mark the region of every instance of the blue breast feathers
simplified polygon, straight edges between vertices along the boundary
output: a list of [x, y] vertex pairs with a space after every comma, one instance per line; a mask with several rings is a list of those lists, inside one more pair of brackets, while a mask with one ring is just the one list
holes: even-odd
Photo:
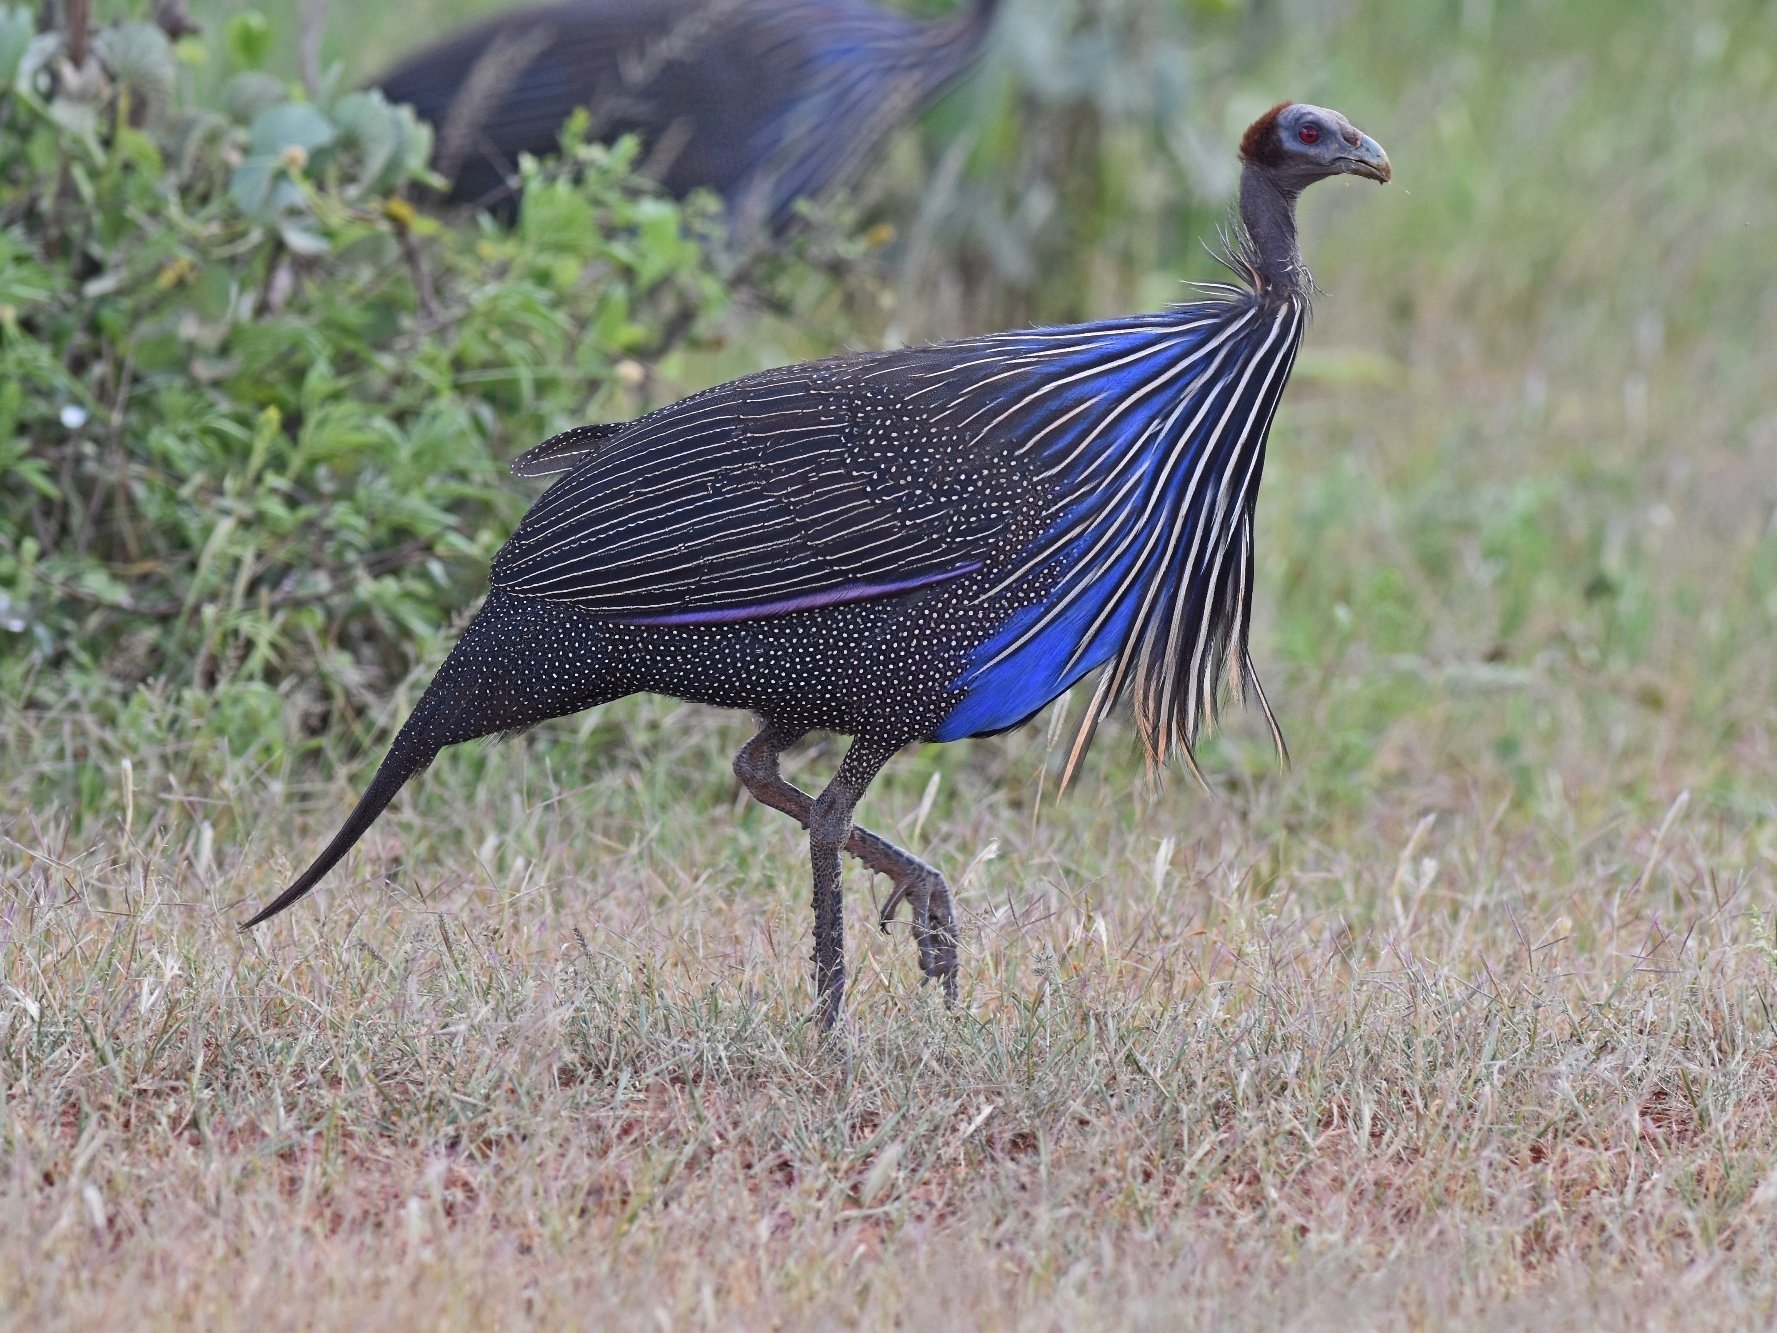
[[[1174, 308], [1165, 316], [999, 339], [1009, 370], [1025, 359], [1041, 359], [1048, 370], [1040, 385], [1000, 411], [990, 428], [1019, 435], [1019, 452], [1035, 451], [1055, 497], [1048, 530], [984, 594], [984, 599], [1029, 597], [995, 636], [976, 649], [958, 683], [965, 695], [935, 735], [943, 742], [1003, 730], [1029, 718], [1097, 667], [1111, 666], [1088, 717], [1088, 728], [1133, 682], [1145, 733], [1172, 734], [1186, 749], [1215, 705], [1216, 679], [1233, 652], [1236, 677], [1249, 669], [1244, 644], [1251, 575], [1251, 524], [1268, 429], [1301, 337], [1305, 311], [1296, 304], [1268, 305], [1244, 290], [1230, 289], [1227, 297]], [[1169, 748], [1163, 734], [1149, 750]]]

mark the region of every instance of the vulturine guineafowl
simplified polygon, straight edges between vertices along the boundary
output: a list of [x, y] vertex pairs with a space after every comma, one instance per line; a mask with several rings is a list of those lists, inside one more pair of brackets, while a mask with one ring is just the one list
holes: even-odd
[[[984, 336], [914, 349], [841, 357], [750, 375], [624, 424], [579, 427], [532, 449], [513, 464], [519, 476], [559, 475], [492, 562], [491, 591], [394, 741], [371, 785], [329, 847], [251, 926], [289, 907], [346, 854], [402, 786], [449, 744], [520, 728], [643, 690], [757, 713], [762, 726], [734, 767], [751, 794], [808, 829], [814, 883], [816, 988], [823, 1023], [838, 1016], [844, 987], [840, 849], [894, 881], [881, 921], [910, 904], [922, 971], [955, 997], [957, 939], [950, 890], [939, 871], [852, 822], [854, 807], [884, 763], [907, 744], [988, 735], [1022, 724], [1095, 668], [1104, 668], [1067, 764], [1070, 777], [1102, 716], [1125, 693], [1153, 761], [1190, 750], [1212, 716], [1223, 680], [1252, 692], [1270, 720], [1247, 650], [1254, 561], [1254, 513], [1268, 433], [1304, 332], [1311, 286], [1296, 241], [1296, 198], [1309, 183], [1342, 173], [1389, 181], [1385, 152], [1333, 110], [1285, 103], [1260, 118], [1243, 137], [1238, 229], [1227, 258], [1239, 281], [1155, 315]], [[812, 798], [779, 776], [780, 752], [815, 729], [855, 737], [829, 787]]]
[[643, 167], [676, 196], [704, 187], [724, 196], [736, 231], [781, 230], [794, 218], [794, 205], [852, 177], [887, 137], [965, 73], [979, 55], [999, 0], [969, 0], [966, 12], [946, 22], [923, 22], [855, 0], [573, 0], [504, 13], [467, 28], [406, 59], [377, 82], [390, 101], [409, 103], [438, 130], [435, 165], [451, 182], [448, 201], [509, 209], [519, 155], [554, 152], [563, 123], [578, 106], [589, 109], [592, 137], [609, 140], [633, 132], [644, 142]]

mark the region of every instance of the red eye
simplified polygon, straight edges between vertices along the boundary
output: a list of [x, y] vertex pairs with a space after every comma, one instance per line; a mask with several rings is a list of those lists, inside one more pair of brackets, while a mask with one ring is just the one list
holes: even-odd
[[1320, 128], [1312, 122], [1299, 127], [1298, 136], [1303, 144], [1312, 144], [1318, 141], [1320, 134]]

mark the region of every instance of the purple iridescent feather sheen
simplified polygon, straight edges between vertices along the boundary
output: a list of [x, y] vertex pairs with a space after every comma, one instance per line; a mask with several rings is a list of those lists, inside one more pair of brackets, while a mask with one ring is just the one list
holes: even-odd
[[894, 582], [859, 583], [842, 586], [807, 595], [747, 606], [679, 612], [655, 616], [618, 619], [612, 623], [633, 626], [688, 626], [725, 624], [764, 619], [910, 592], [975, 572], [982, 567], [982, 562], [976, 561], [951, 569]]

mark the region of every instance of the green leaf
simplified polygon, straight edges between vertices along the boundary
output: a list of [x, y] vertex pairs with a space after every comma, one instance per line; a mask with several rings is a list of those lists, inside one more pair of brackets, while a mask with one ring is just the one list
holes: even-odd
[[158, 178], [164, 170], [164, 161], [159, 147], [151, 137], [139, 130], [126, 126], [117, 131], [112, 148], [114, 160], [132, 165], [147, 176]]
[[264, 16], [254, 11], [248, 11], [232, 16], [224, 26], [223, 35], [224, 44], [234, 64], [242, 69], [257, 70], [264, 66], [271, 52], [273, 41], [272, 29]]
[[239, 210], [248, 216], [259, 217], [269, 209], [272, 186], [280, 169], [280, 159], [274, 155], [261, 154], [246, 158], [231, 174], [228, 189], [229, 196]]
[[263, 111], [289, 101], [289, 91], [283, 81], [261, 71], [248, 71], [233, 76], [224, 86], [222, 93], [223, 107], [230, 119], [243, 124], [251, 124]]
[[338, 129], [340, 145], [354, 152], [358, 159], [353, 182], [357, 193], [378, 189], [392, 166], [397, 165], [404, 145], [402, 127], [393, 110], [381, 93], [374, 91], [348, 94], [332, 107], [332, 119]]
[[116, 81], [132, 90], [155, 115], [171, 108], [177, 80], [177, 65], [171, 44], [163, 31], [149, 22], [127, 22], [103, 29], [94, 40], [95, 50]]
[[314, 107], [303, 103], [288, 103], [263, 110], [253, 121], [250, 132], [251, 147], [254, 152], [277, 156], [287, 148], [296, 147], [310, 155], [334, 142], [335, 129], [327, 117]]
[[279, 225], [279, 234], [286, 247], [298, 255], [313, 256], [327, 253], [331, 247], [327, 238], [311, 226], [299, 221], [286, 221]]

